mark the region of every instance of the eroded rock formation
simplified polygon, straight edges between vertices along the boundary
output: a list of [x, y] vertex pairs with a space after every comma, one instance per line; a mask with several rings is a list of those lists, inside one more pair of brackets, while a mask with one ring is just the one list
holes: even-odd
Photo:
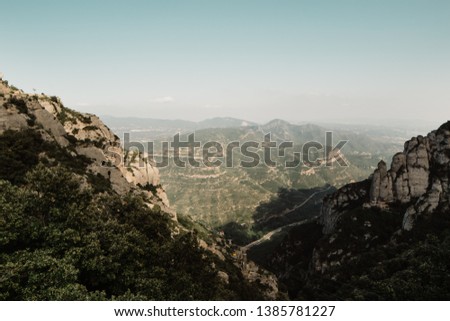
[[438, 130], [433, 131], [426, 136], [415, 137], [405, 143], [404, 151], [394, 155], [389, 169], [385, 161], [380, 161], [372, 176], [366, 181], [345, 186], [332, 195], [326, 198], [322, 210], [322, 222], [324, 226], [324, 232], [328, 234], [332, 232], [342, 212], [360, 205], [367, 207], [388, 207], [394, 204], [404, 204], [409, 205], [404, 215], [403, 224], [403, 229], [408, 230], [412, 229], [417, 216], [430, 214], [440, 206], [447, 211], [449, 207], [450, 144], [450, 121], [441, 126]]

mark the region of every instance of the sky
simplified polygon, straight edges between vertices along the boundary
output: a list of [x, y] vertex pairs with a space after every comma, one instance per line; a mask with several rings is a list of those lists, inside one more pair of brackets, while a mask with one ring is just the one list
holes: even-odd
[[82, 111], [103, 115], [198, 120], [214, 117], [233, 117], [262, 122], [277, 118], [295, 122], [311, 121], [351, 123], [369, 123], [393, 121], [414, 121], [440, 124], [450, 118], [450, 1], [444, 0], [233, 0], [87, 1], [83, 0], [73, 1], [8, 1], [0, 0], [1, 35], [0, 40], [0, 71], [10, 83], [29, 92], [37, 91], [61, 97], [66, 106]]

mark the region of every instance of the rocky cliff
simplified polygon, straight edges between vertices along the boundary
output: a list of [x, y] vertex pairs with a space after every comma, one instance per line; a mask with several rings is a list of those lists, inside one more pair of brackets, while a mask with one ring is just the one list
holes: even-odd
[[291, 298], [306, 300], [449, 300], [450, 268], [450, 201], [449, 197], [450, 159], [450, 121], [427, 135], [412, 138], [405, 143], [403, 152], [394, 155], [390, 166], [381, 160], [372, 175], [367, 180], [347, 185], [325, 197], [318, 220], [293, 228], [274, 251], [272, 257], [267, 259], [266, 267], [277, 275], [282, 284], [286, 286]]
[[147, 194], [148, 206], [152, 208], [156, 205], [176, 220], [176, 214], [170, 207], [165, 191], [161, 186], [158, 169], [148, 162], [143, 155], [131, 152], [127, 153], [123, 150], [119, 139], [97, 116], [90, 114], [83, 114], [65, 107], [58, 97], [50, 97], [43, 94], [37, 95], [30, 95], [10, 85], [6, 81], [0, 80], [0, 135], [8, 130], [36, 129], [45, 141], [54, 142], [64, 148], [69, 148], [73, 156], [84, 156], [90, 160], [87, 170], [89, 174], [102, 177], [110, 182], [113, 190], [122, 195], [129, 192], [135, 192]]
[[358, 183], [347, 185], [325, 199], [322, 210], [322, 221], [325, 233], [329, 234], [333, 232], [342, 213], [361, 205], [367, 208], [373, 207], [384, 208], [399, 204], [406, 206], [406, 211], [404, 212], [402, 228], [406, 230], [411, 230], [417, 217], [431, 214], [438, 208], [444, 211], [449, 210], [450, 140], [450, 120], [436, 130], [431, 132], [426, 136], [415, 137], [406, 142], [403, 151], [394, 155], [390, 167], [383, 161], [379, 162], [378, 167], [368, 180]]

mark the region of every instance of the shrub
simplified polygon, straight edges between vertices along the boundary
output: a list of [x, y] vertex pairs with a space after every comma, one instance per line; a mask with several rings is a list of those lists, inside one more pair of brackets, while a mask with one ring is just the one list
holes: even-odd
[[83, 130], [90, 131], [94, 131], [100, 129], [96, 126], [90, 125], [89, 126], [85, 126], [83, 129]]
[[27, 104], [26, 103], [24, 99], [19, 98], [12, 96], [14, 97], [9, 98], [8, 103], [15, 106], [19, 111], [19, 113], [27, 114], [28, 112]]

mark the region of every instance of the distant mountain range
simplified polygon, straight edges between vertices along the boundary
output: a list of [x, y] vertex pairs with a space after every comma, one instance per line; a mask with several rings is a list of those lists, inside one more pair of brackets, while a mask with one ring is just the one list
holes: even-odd
[[[400, 136], [401, 132], [394, 131], [390, 133], [380, 130], [369, 134], [342, 129], [333, 129], [334, 145], [340, 140], [349, 140], [342, 151], [351, 166], [347, 167], [334, 166], [330, 167], [309, 168], [302, 165], [295, 168], [287, 168], [283, 166], [269, 167], [263, 164], [254, 168], [244, 168], [237, 166], [228, 169], [225, 165], [215, 168], [202, 167], [198, 168], [179, 168], [170, 161], [168, 167], [160, 168], [162, 182], [168, 193], [169, 200], [178, 212], [188, 215], [203, 222], [209, 226], [218, 227], [230, 222], [253, 224], [252, 215], [259, 203], [267, 201], [277, 193], [279, 188], [314, 188], [329, 184], [338, 187], [352, 181], [356, 181], [365, 177], [374, 169], [379, 160], [388, 158], [401, 147], [405, 137]], [[295, 125], [283, 120], [276, 119], [262, 125], [245, 120], [230, 118], [215, 118], [196, 123], [186, 121], [104, 117], [105, 121], [118, 136], [126, 132], [130, 133], [132, 141], [155, 142], [156, 150], [162, 141], [170, 141], [175, 133], [182, 132], [181, 139], [186, 140], [187, 133], [194, 133], [198, 142], [216, 141], [225, 145], [234, 141], [244, 142], [248, 141], [263, 142], [265, 134], [271, 133], [272, 140], [278, 142], [291, 141], [295, 144], [293, 150], [286, 150], [286, 157], [278, 157], [277, 153], [273, 151], [273, 158], [281, 164], [284, 160], [293, 158], [293, 151], [300, 152], [303, 144], [309, 141], [316, 141], [325, 144], [325, 134], [329, 129], [311, 124]], [[235, 153], [235, 165], [246, 158], [239, 153]], [[196, 187], [196, 194], [191, 191], [192, 185]], [[257, 151], [262, 157], [262, 149]], [[196, 157], [201, 158], [201, 154], [197, 153]], [[388, 138], [389, 133], [394, 136]]]
[[321, 128], [325, 128], [329, 130], [344, 131], [370, 136], [374, 139], [389, 139], [401, 143], [407, 138], [417, 135], [421, 132], [428, 129], [431, 126], [399, 123], [385, 124], [363, 124], [363, 125], [339, 123], [307, 122], [290, 122], [279, 119], [275, 119], [263, 124], [247, 120], [229, 117], [217, 117], [203, 120], [197, 122], [177, 119], [173, 120], [167, 119], [159, 119], [140, 117], [116, 117], [108, 115], [104, 115], [100, 117], [109, 127], [121, 137], [123, 137], [123, 133], [131, 131], [136, 139], [145, 138], [157, 139], [172, 136], [177, 133], [184, 133], [196, 131], [204, 129], [225, 128], [258, 127], [269, 129], [272, 127], [293, 126], [303, 126], [313, 124]]
[[243, 127], [256, 126], [259, 124], [241, 119], [222, 117], [207, 119], [199, 122], [195, 122], [183, 120], [174, 120], [156, 119], [131, 117], [123, 118], [108, 116], [102, 116], [102, 118], [108, 126], [112, 129], [122, 138], [124, 132], [132, 132], [135, 139], [146, 138], [146, 139], [150, 138], [154, 139], [166, 137], [179, 133], [191, 132], [197, 130], [213, 128], [236, 128]]

